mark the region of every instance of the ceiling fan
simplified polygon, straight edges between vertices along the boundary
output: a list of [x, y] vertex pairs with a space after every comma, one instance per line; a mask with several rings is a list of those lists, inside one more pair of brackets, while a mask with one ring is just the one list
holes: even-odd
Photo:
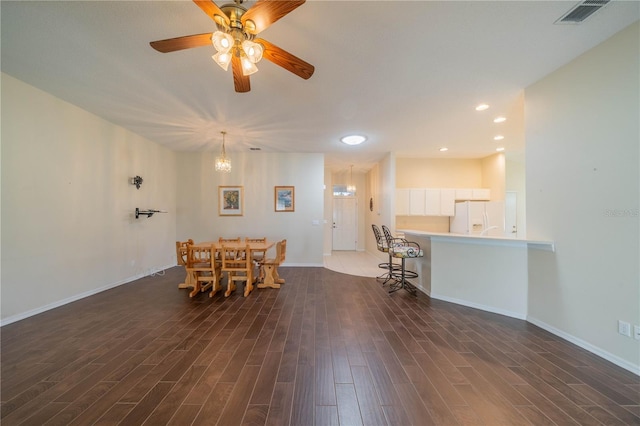
[[211, 0], [193, 0], [216, 24], [217, 32], [192, 35], [150, 42], [151, 47], [160, 52], [165, 53], [213, 44], [218, 52], [212, 57], [225, 71], [231, 62], [235, 91], [240, 93], [250, 91], [249, 75], [258, 70], [255, 65], [262, 57], [304, 79], [310, 78], [314, 72], [314, 66], [269, 42], [256, 36], [275, 22], [303, 4], [306, 0], [257, 0], [253, 6], [247, 9], [241, 5], [244, 0], [234, 0], [234, 3], [218, 6]]

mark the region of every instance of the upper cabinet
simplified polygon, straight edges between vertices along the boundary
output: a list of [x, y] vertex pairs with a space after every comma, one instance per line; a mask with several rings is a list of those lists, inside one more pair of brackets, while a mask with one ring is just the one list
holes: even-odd
[[396, 215], [403, 216], [453, 216], [455, 213], [455, 202], [465, 200], [490, 200], [490, 189], [481, 188], [467, 189], [448, 189], [426, 188], [402, 188], [396, 190]]
[[395, 194], [396, 192], [396, 215], [406, 216], [410, 214], [410, 189], [396, 189]]

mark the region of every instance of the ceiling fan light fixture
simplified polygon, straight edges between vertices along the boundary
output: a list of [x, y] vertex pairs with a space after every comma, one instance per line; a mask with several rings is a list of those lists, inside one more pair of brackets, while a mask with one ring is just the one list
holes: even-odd
[[227, 71], [229, 64], [231, 61], [231, 53], [229, 52], [217, 52], [216, 54], [212, 55], [212, 59], [225, 71]]
[[242, 71], [244, 76], [248, 76], [253, 74], [257, 72], [258, 70], [257, 66], [252, 62], [244, 55], [242, 55], [241, 60], [242, 67]]
[[212, 34], [212, 43], [215, 49], [219, 52], [225, 53], [229, 51], [232, 47], [234, 43], [233, 37], [229, 34], [221, 31], [217, 31]]
[[263, 51], [263, 46], [250, 40], [244, 40], [242, 43], [242, 47], [245, 54], [249, 61], [250, 61], [254, 64], [258, 62], [262, 59]]

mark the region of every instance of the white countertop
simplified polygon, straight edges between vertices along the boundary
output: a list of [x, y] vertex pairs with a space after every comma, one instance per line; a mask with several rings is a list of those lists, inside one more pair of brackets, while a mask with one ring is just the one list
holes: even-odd
[[442, 233], [419, 230], [407, 229], [396, 229], [398, 233], [427, 237], [435, 239], [455, 241], [463, 243], [471, 243], [491, 245], [506, 245], [521, 246], [526, 245], [534, 248], [555, 251], [555, 246], [553, 241], [534, 240], [513, 238], [492, 236], [470, 235], [450, 233]]

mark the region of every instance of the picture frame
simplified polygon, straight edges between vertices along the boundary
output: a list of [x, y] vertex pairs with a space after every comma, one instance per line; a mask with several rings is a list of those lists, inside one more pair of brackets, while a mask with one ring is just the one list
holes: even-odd
[[276, 212], [295, 212], [295, 186], [275, 186], [274, 195], [274, 208]]
[[219, 216], [242, 216], [244, 211], [243, 190], [242, 186], [218, 186], [219, 198], [218, 202], [219, 206]]

